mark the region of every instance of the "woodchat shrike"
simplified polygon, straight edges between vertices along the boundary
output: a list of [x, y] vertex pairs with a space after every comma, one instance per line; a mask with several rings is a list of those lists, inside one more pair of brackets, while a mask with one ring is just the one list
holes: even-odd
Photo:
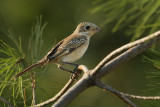
[[75, 71], [71, 71], [62, 67], [62, 65], [67, 64], [72, 65], [76, 67], [74, 70], [76, 70], [78, 66], [79, 65], [75, 64], [71, 63], [79, 59], [83, 56], [87, 49], [89, 44], [90, 38], [92, 35], [96, 33], [101, 31], [101, 29], [96, 25], [92, 23], [88, 22], [83, 22], [79, 24], [74, 32], [69, 36], [57, 43], [43, 58], [36, 63], [23, 70], [23, 71], [19, 73], [15, 76], [12, 78], [16, 78], [20, 76], [27, 71], [34, 67], [38, 66], [43, 66], [48, 63], [53, 63], [57, 64], [59, 69], [64, 70], [72, 73]]

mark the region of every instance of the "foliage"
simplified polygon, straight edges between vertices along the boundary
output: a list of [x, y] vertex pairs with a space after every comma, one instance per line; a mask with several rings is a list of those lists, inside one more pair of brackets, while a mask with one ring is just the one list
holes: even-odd
[[41, 18], [37, 18], [37, 21], [35, 25], [34, 23], [31, 31], [31, 36], [29, 40], [28, 49], [29, 50], [28, 53], [28, 60], [33, 59], [31, 60], [33, 64], [34, 61], [34, 63], [38, 60], [39, 60], [40, 57], [41, 59], [41, 55], [43, 43], [42, 37], [43, 31], [47, 24], [48, 23], [46, 23], [42, 25], [42, 16], [39, 17]]
[[21, 42], [19, 43], [17, 43], [17, 41], [14, 36], [11, 29], [8, 25], [1, 13], [0, 16], [0, 39], [1, 37], [0, 44], [0, 74], [1, 78], [0, 79], [1, 83], [0, 88], [0, 95], [3, 96], [6, 92], [7, 91], [12, 90], [12, 92], [10, 91], [12, 93], [8, 93], [8, 96], [11, 95], [9, 98], [9, 99], [13, 99], [14, 106], [15, 104], [16, 106], [15, 100], [20, 97], [24, 99], [22, 87], [22, 78], [20, 78], [16, 81], [12, 81], [11, 78], [12, 76], [21, 71], [23, 67], [19, 64], [18, 63], [24, 56], [22, 52], [21, 46]]
[[125, 30], [126, 33], [131, 36], [132, 34], [132, 40], [134, 40], [148, 34], [150, 34], [156, 31], [160, 28], [160, 10], [159, 12], [160, 5], [160, 1], [158, 0], [95, 0], [93, 4], [94, 4], [95, 7], [90, 11], [93, 13], [103, 12], [104, 14], [104, 19], [101, 24], [107, 26], [111, 26], [112, 28], [112, 32], [116, 32], [116, 31], [124, 29], [124, 28], [129, 30], [127, 31]]
[[[39, 58], [40, 54], [41, 48], [40, 48], [43, 44], [42, 35], [44, 27], [45, 29], [46, 24], [43, 24], [42, 26], [42, 16], [39, 18], [37, 18], [37, 22], [33, 25], [31, 33], [31, 36], [29, 40], [28, 47], [28, 54], [24, 53], [23, 48], [21, 43], [21, 39], [20, 38], [18, 43], [17, 41], [18, 41], [15, 37], [11, 28], [9, 28], [7, 23], [4, 23], [5, 21], [2, 14], [1, 13], [0, 22], [0, 39], [1, 37], [0, 44], [0, 83], [1, 81], [0, 88], [0, 96], [7, 96], [7, 99], [9, 100], [13, 100], [12, 103], [16, 106], [18, 101], [22, 101], [20, 99], [22, 98], [24, 102], [18, 102], [24, 104], [25, 107], [26, 105], [26, 101], [32, 97], [27, 97], [26, 99], [26, 90], [30, 89], [30, 81], [31, 80], [20, 77], [19, 78], [15, 80], [11, 80], [12, 77], [23, 70], [25, 67], [31, 64], [33, 64], [33, 62]], [[7, 95], [6, 94], [7, 91]]]
[[[1, 45], [0, 54], [2, 55], [0, 59], [0, 74], [1, 78], [0, 79], [1, 83], [0, 88], [0, 95], [2, 95], [7, 90], [12, 90], [11, 96], [12, 94], [13, 99], [17, 99], [19, 96], [20, 95], [23, 99], [22, 84], [22, 78], [19, 78], [18, 81], [13, 81], [12, 82], [11, 77], [17, 73], [17, 70], [19, 73], [22, 69], [22, 66], [18, 64], [17, 65], [17, 61], [18, 61], [20, 56], [17, 50], [16, 50], [12, 48], [4, 42], [1, 39]], [[13, 102], [15, 103], [16, 105], [15, 100]], [[3, 56], [5, 57], [2, 57]]]
[[146, 61], [152, 64], [155, 68], [152, 72], [151, 71], [147, 77], [149, 80], [150, 78], [150, 84], [148, 85], [150, 88], [149, 87], [148, 91], [153, 94], [160, 95], [160, 90], [159, 92], [160, 86], [160, 80], [159, 82], [160, 74], [160, 52], [158, 51], [153, 50], [149, 50], [144, 57], [145, 61]]

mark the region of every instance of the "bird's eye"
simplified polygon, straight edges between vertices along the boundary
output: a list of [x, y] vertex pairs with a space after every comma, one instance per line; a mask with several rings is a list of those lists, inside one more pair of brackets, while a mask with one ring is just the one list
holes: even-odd
[[86, 29], [89, 30], [90, 28], [90, 26], [86, 26]]

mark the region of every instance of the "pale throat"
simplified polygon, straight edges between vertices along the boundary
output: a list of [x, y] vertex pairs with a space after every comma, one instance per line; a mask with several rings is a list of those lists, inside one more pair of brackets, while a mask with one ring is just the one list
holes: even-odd
[[84, 35], [89, 36], [89, 37], [93, 35], [91, 32], [78, 32], [79, 35]]

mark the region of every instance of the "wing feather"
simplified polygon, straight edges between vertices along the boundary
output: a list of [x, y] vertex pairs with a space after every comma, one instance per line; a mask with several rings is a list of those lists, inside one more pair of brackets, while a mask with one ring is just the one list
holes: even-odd
[[85, 42], [87, 38], [84, 36], [77, 36], [67, 39], [65, 39], [60, 42], [53, 48], [52, 49], [48, 54], [47, 57], [50, 61], [62, 56], [63, 56], [72, 52], [77, 48], [83, 45]]

